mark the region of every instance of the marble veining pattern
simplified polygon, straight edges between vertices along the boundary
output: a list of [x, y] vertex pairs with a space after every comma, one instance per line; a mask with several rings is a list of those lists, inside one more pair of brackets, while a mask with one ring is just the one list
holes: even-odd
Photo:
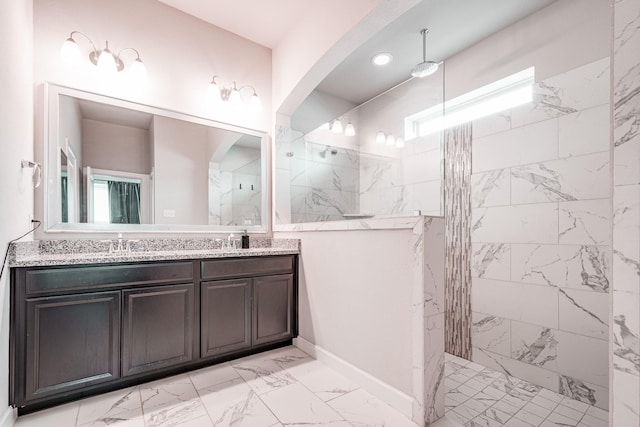
[[[89, 398], [19, 417], [15, 427], [39, 427], [46, 425], [61, 427], [101, 426], [128, 427], [172, 426], [179, 427], [272, 427], [281, 426], [372, 427], [420, 427], [380, 400], [334, 371], [294, 347], [288, 347], [239, 360], [239, 364], [249, 363], [269, 369], [285, 370], [295, 382], [258, 395], [231, 364], [225, 363], [189, 373]], [[523, 426], [522, 420], [533, 420], [543, 426], [607, 427], [607, 411], [564, 396], [502, 372], [490, 369], [445, 353], [444, 367], [440, 379], [446, 403], [443, 419], [427, 425], [434, 427]], [[597, 396], [570, 378], [563, 378], [563, 385], [574, 395], [586, 401]]]
[[[616, 160], [612, 163], [609, 145], [610, 75], [610, 58], [606, 57], [547, 78], [534, 84], [534, 102], [474, 122], [472, 193], [472, 304], [473, 316], [472, 339], [474, 361], [602, 407], [607, 407], [607, 343], [610, 325], [616, 327], [608, 312], [616, 266], [625, 265], [624, 278], [632, 278], [630, 264], [612, 253], [611, 228], [611, 171], [615, 176]], [[627, 344], [619, 347], [618, 361], [628, 369], [634, 367], [633, 337], [638, 335], [637, 317], [629, 318], [632, 307], [624, 308]], [[540, 424], [548, 416], [540, 411], [517, 417], [522, 422]], [[638, 234], [638, 229], [620, 213], [621, 235]], [[619, 247], [618, 251], [630, 260], [635, 260], [635, 248]], [[622, 202], [615, 212], [628, 212]], [[630, 200], [627, 194], [619, 200]]]
[[472, 326], [472, 343], [473, 347], [482, 348], [505, 356], [509, 356], [511, 352], [511, 345], [510, 341], [511, 335], [510, 322], [506, 319], [492, 315], [487, 315], [473, 311], [472, 316], [473, 321]]
[[613, 349], [611, 375], [612, 379], [612, 425], [640, 425], [640, 240], [640, 121], [640, 3], [635, 0], [618, 0], [613, 2], [613, 175], [613, 303], [610, 316], [613, 327]]
[[507, 168], [472, 175], [471, 180], [472, 192], [471, 197], [472, 207], [482, 207], [506, 205], [510, 204], [510, 198], [511, 190], [510, 185], [511, 179], [508, 167]]
[[609, 277], [610, 271], [607, 247], [580, 245], [539, 245], [513, 244], [511, 248], [511, 279], [519, 282], [546, 285], [562, 288], [568, 288], [608, 293], [610, 286]]

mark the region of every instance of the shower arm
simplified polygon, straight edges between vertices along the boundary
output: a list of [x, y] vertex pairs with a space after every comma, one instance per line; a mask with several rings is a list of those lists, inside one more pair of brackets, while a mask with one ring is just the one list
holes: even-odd
[[426, 36], [429, 31], [427, 28], [421, 30], [422, 40], [423, 38], [423, 62], [426, 62]]

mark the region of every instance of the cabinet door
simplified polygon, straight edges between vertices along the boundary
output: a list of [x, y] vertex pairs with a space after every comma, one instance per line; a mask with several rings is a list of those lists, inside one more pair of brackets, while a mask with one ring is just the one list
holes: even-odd
[[253, 279], [253, 344], [256, 345], [288, 339], [292, 337], [293, 285], [293, 274], [261, 277]]
[[26, 384], [25, 397], [27, 401], [54, 394], [60, 394], [64, 392], [112, 380], [119, 377], [119, 369], [120, 291], [26, 299], [26, 326], [27, 330], [26, 347]]
[[251, 279], [217, 281], [201, 283], [201, 358], [210, 357], [249, 347], [251, 346]]
[[132, 375], [188, 362], [193, 359], [194, 291], [194, 284], [185, 284], [181, 285], [168, 285], [136, 290], [123, 290], [123, 295], [122, 372], [123, 376]]

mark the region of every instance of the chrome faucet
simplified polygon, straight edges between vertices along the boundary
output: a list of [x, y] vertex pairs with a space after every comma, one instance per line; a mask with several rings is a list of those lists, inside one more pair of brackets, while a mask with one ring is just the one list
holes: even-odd
[[109, 253], [131, 253], [131, 242], [136, 242], [139, 240], [123, 240], [122, 233], [118, 233], [116, 241], [107, 240], [103, 242], [109, 242]]
[[220, 244], [220, 249], [225, 250], [234, 250], [238, 249], [238, 239], [235, 239], [234, 233], [230, 233], [227, 237], [226, 239], [215, 239], [216, 244], [218, 241]]

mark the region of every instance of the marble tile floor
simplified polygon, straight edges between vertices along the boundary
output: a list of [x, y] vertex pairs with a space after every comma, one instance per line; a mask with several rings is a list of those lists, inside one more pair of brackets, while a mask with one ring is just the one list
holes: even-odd
[[[286, 347], [191, 372], [81, 400], [17, 418], [16, 427], [74, 427], [79, 426], [154, 427], [166, 426], [185, 427], [218, 427], [222, 426], [255, 427], [312, 426], [347, 427], [418, 427], [414, 423], [330, 368], [294, 347]], [[446, 377], [447, 394], [446, 398], [447, 412], [433, 427], [502, 426], [516, 427], [543, 426], [607, 427], [607, 412], [564, 397], [517, 379], [503, 375], [471, 362], [447, 354]]]
[[561, 427], [608, 427], [608, 412], [540, 387], [523, 380], [503, 374], [475, 363], [450, 355], [446, 353], [445, 378], [446, 395], [445, 400], [446, 412], [444, 418], [435, 423], [433, 427]]

